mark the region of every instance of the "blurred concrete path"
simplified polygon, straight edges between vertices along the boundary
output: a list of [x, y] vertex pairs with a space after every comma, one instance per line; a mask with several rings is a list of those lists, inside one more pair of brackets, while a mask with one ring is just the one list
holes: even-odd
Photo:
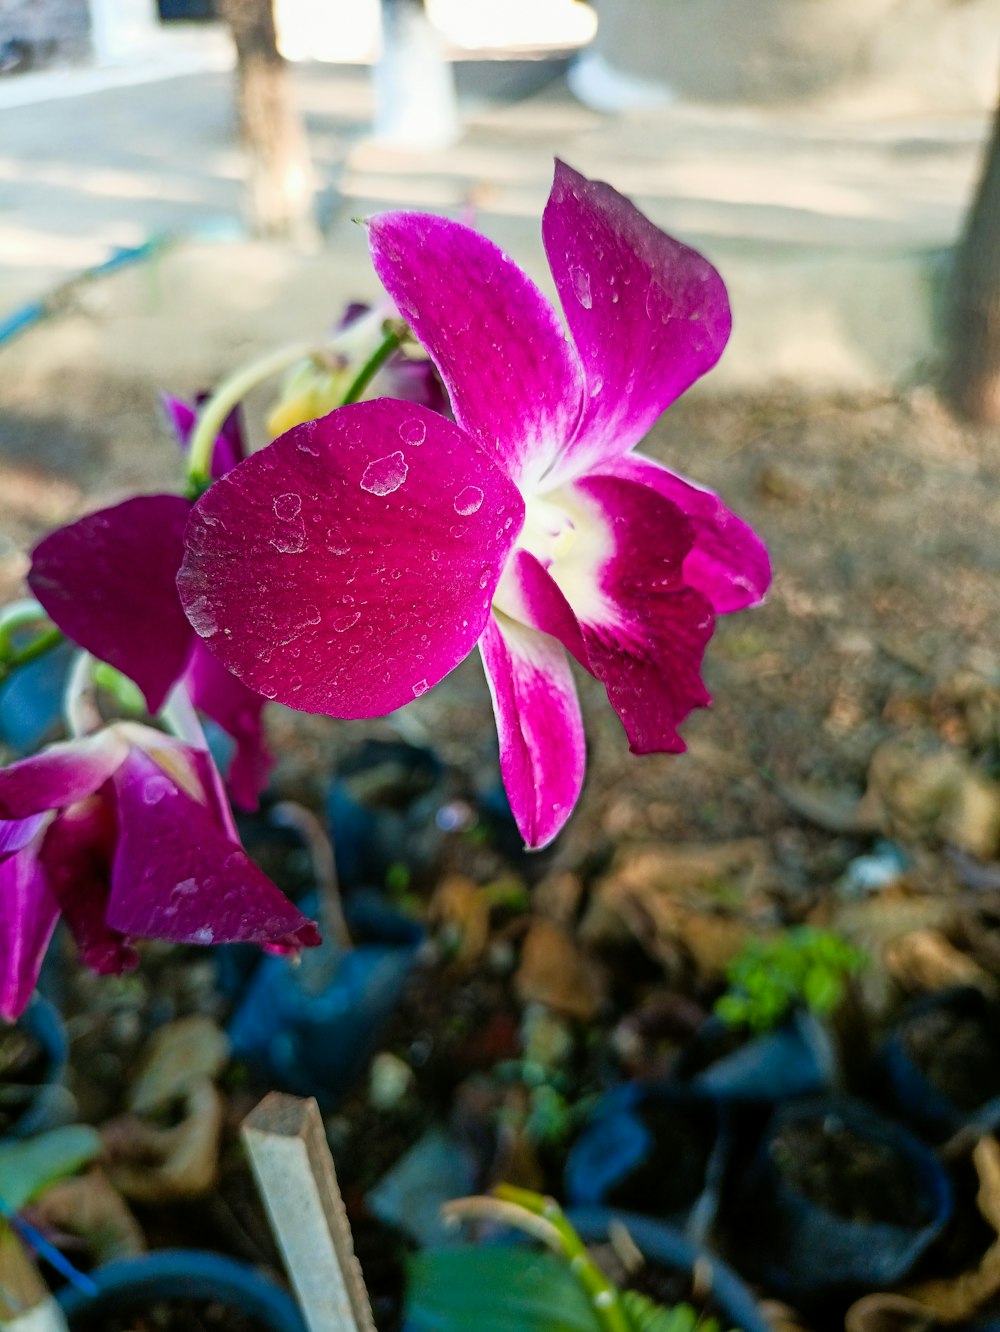
[[[618, 118], [584, 108], [570, 95], [557, 65], [477, 61], [458, 67], [464, 134], [453, 147], [431, 153], [399, 152], [369, 140], [372, 104], [366, 66], [297, 66], [296, 83], [321, 181], [330, 264], [364, 263], [352, 218], [383, 206], [457, 210], [473, 205], [478, 224], [545, 282], [538, 227], [555, 155], [623, 190], [660, 224], [705, 249], [720, 265], [732, 290], [737, 327], [722, 384], [807, 376], [847, 387], [906, 379], [932, 351], [935, 291], [970, 195], [987, 129], [983, 117], [886, 119], [871, 105], [792, 111], [678, 105]], [[238, 233], [243, 162], [234, 134], [228, 49], [217, 33], [206, 46], [145, 70], [28, 75], [0, 82], [0, 317], [121, 248], [167, 232]]]

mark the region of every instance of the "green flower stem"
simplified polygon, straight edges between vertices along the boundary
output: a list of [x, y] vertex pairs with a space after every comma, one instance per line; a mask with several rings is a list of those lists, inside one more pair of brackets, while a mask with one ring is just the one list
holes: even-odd
[[[63, 635], [55, 626], [48, 623], [48, 617], [38, 602], [30, 598], [12, 603], [0, 610], [0, 684], [19, 668], [39, 658], [63, 641]], [[13, 637], [20, 629], [39, 622], [46, 622], [46, 627], [42, 628], [29, 642], [19, 647], [14, 644]]]
[[618, 1289], [592, 1260], [584, 1244], [554, 1200], [526, 1190], [507, 1185], [499, 1185], [494, 1191], [500, 1203], [522, 1209], [533, 1217], [543, 1219], [558, 1234], [560, 1250], [571, 1271], [585, 1291], [598, 1321], [605, 1332], [634, 1332], [633, 1326], [622, 1304]]
[[[222, 382], [199, 411], [189, 445], [187, 469], [187, 493], [192, 500], [198, 498], [211, 485], [211, 460], [216, 439], [230, 411], [260, 383], [288, 369], [297, 362], [347, 349], [358, 339], [358, 328], [353, 324], [325, 344], [297, 343], [279, 348], [240, 368]], [[341, 405], [357, 402], [376, 374], [409, 334], [406, 326], [386, 321], [382, 340], [350, 384]]]
[[189, 446], [187, 468], [189, 497], [197, 498], [211, 485], [211, 463], [215, 442], [231, 410], [257, 385], [323, 350], [312, 343], [299, 342], [276, 349], [240, 368], [223, 381], [199, 411]]
[[341, 405], [349, 405], [357, 402], [375, 376], [393, 353], [402, 345], [407, 333], [405, 328], [390, 323], [385, 327], [382, 341], [367, 361], [361, 368], [344, 395]]
[[94, 672], [98, 664], [96, 659], [83, 650], [75, 659], [70, 671], [65, 690], [63, 705], [64, 716], [70, 735], [75, 738], [86, 736], [101, 729], [104, 724], [97, 702]]

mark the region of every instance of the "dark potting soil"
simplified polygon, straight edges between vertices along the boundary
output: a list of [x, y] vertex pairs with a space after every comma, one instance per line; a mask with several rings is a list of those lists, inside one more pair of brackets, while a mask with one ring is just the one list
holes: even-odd
[[98, 1320], [89, 1321], [81, 1317], [73, 1322], [73, 1328], [85, 1332], [269, 1332], [269, 1325], [249, 1316], [240, 1310], [217, 1301], [171, 1299], [156, 1302], [143, 1309], [141, 1313], [131, 1312], [116, 1314], [103, 1313]]
[[0, 1027], [0, 1136], [12, 1127], [21, 1116], [46, 1076], [48, 1061], [46, 1051], [34, 1035], [18, 1026]]
[[669, 1216], [691, 1208], [703, 1190], [708, 1163], [716, 1138], [717, 1128], [714, 1117], [705, 1106], [653, 1103], [642, 1107], [638, 1114], [652, 1136], [653, 1144], [649, 1157], [608, 1192], [609, 1205], [625, 1210]]
[[958, 1013], [942, 1007], [922, 1013], [909, 1020], [904, 1033], [904, 1041], [907, 1051], [934, 1088], [945, 1095], [962, 1111], [971, 1112], [1000, 1094], [1000, 1016], [994, 1012]]
[[773, 1159], [787, 1183], [817, 1205], [846, 1220], [861, 1223], [881, 1223], [916, 1229], [930, 1220], [930, 1211], [908, 1160], [889, 1145], [876, 1142], [856, 1133], [832, 1114], [823, 1119], [784, 1125], [775, 1136], [770, 1148]]

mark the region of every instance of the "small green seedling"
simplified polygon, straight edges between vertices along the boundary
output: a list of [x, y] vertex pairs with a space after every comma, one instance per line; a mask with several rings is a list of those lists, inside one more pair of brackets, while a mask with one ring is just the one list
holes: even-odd
[[820, 1018], [830, 1017], [842, 1002], [848, 977], [861, 969], [867, 962], [866, 955], [832, 932], [802, 925], [789, 930], [774, 939], [751, 939], [726, 970], [730, 989], [717, 1001], [714, 1012], [721, 1019], [731, 1026], [746, 1026], [757, 1034], [773, 1029], [795, 1008], [804, 1007]]
[[474, 1326], [478, 1332], [723, 1332], [716, 1318], [700, 1316], [688, 1303], [667, 1308], [634, 1291], [620, 1290], [601, 1271], [556, 1202], [529, 1191], [500, 1185], [493, 1196], [461, 1199], [446, 1205], [445, 1213], [454, 1219], [485, 1219], [510, 1225], [541, 1241], [550, 1252], [505, 1245], [469, 1245], [422, 1252], [411, 1261], [407, 1321], [414, 1328], [458, 1332]]

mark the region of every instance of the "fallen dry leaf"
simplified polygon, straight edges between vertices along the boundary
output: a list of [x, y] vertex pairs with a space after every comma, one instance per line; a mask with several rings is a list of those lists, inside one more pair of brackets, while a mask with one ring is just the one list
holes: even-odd
[[997, 987], [995, 980], [969, 956], [955, 947], [941, 931], [936, 929], [923, 929], [910, 932], [888, 942], [883, 950], [883, 957], [890, 974], [907, 989], [933, 991], [959, 986], [974, 986], [989, 995], [995, 994]]
[[929, 1332], [938, 1325], [938, 1320], [934, 1313], [913, 1299], [895, 1293], [873, 1293], [860, 1298], [848, 1310], [845, 1319], [845, 1332]]
[[629, 847], [617, 855], [607, 876], [597, 886], [579, 933], [590, 942], [605, 938], [622, 922], [639, 943], [669, 971], [676, 970], [683, 956], [689, 957], [702, 974], [721, 975], [749, 937], [766, 935], [769, 931], [755, 928], [720, 907], [743, 901], [766, 884], [773, 870], [766, 845], [761, 839], [741, 839], [720, 844]]
[[466, 968], [473, 966], [481, 957], [489, 941], [490, 921], [490, 906], [489, 897], [482, 887], [462, 875], [449, 875], [440, 884], [432, 897], [429, 907], [429, 919], [431, 923], [441, 925], [456, 942], [456, 949], [450, 960], [455, 967]]
[[886, 835], [905, 843], [946, 842], [986, 861], [1000, 853], [1000, 785], [980, 770], [964, 751], [920, 737], [901, 736], [887, 741], [876, 750], [869, 765], [867, 789], [859, 807], [859, 817]]
[[224, 1068], [228, 1057], [228, 1040], [217, 1024], [208, 1017], [196, 1015], [171, 1022], [155, 1033], [149, 1043], [139, 1071], [130, 1088], [128, 1100], [130, 1109], [139, 1114], [152, 1114], [181, 1097], [202, 1081], [214, 1079]]
[[210, 1081], [204, 1079], [189, 1090], [184, 1097], [183, 1118], [174, 1127], [163, 1128], [150, 1123], [136, 1114], [125, 1115], [104, 1125], [102, 1130], [108, 1174], [114, 1186], [131, 1201], [157, 1202], [202, 1196], [213, 1188], [217, 1175], [220, 1138], [224, 1114], [224, 1101]]
[[[1000, 1237], [986, 1251], [977, 1267], [952, 1278], [932, 1280], [917, 1284], [903, 1292], [932, 1312], [944, 1322], [955, 1323], [971, 1318], [983, 1305], [1000, 1291]], [[984, 1136], [977, 1142], [972, 1154], [979, 1180], [977, 1204], [985, 1220], [1000, 1234], [1000, 1144], [995, 1137]]]
[[21, 1241], [8, 1225], [0, 1223], [0, 1326], [7, 1327], [10, 1321], [41, 1304], [48, 1296], [48, 1288], [27, 1253]]
[[537, 916], [532, 922], [523, 942], [519, 967], [514, 979], [515, 988], [521, 1003], [540, 1002], [568, 1016], [588, 1022], [595, 1016], [605, 996], [605, 976], [599, 964], [584, 954], [570, 935], [559, 924]]

